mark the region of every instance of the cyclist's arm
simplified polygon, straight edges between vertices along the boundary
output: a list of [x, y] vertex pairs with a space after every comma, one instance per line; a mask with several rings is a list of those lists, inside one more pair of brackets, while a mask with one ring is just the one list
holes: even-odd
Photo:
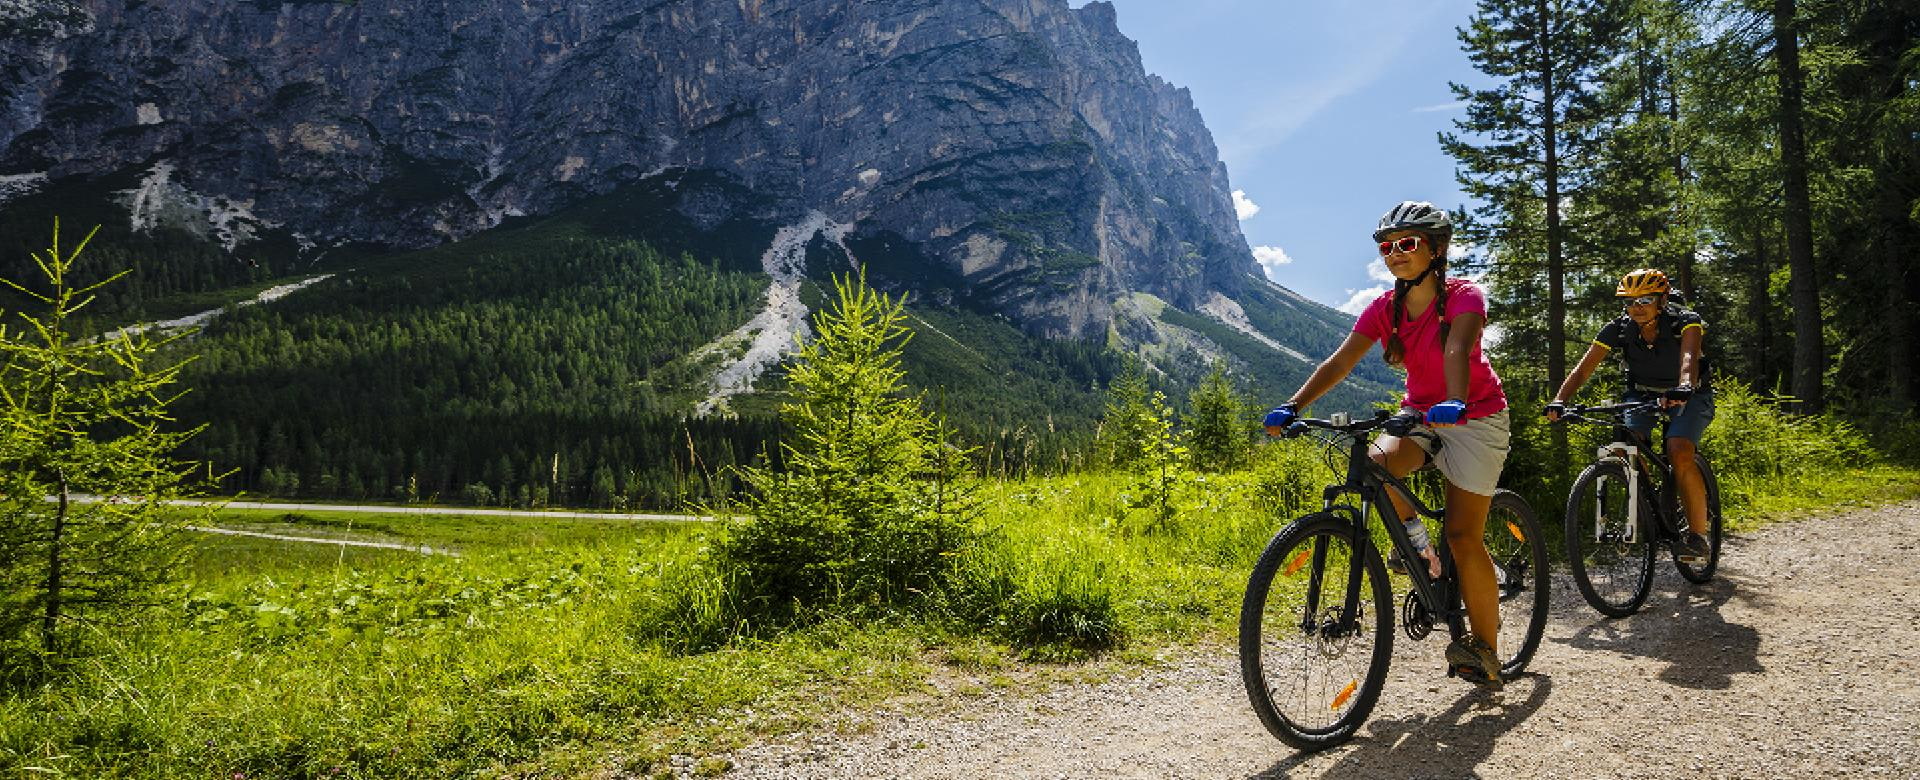
[[1309, 405], [1343, 380], [1374, 345], [1376, 340], [1356, 332], [1350, 332], [1335, 352], [1319, 365], [1289, 401], [1301, 407]]
[[1703, 354], [1703, 326], [1689, 324], [1682, 332], [1678, 381], [1682, 385], [1697, 385], [1698, 370]]
[[1553, 401], [1559, 403], [1566, 403], [1572, 398], [1590, 377], [1600, 363], [1610, 353], [1610, 348], [1596, 341], [1590, 345], [1587, 351], [1575, 369], [1570, 373], [1554, 396]]
[[1448, 399], [1468, 399], [1470, 394], [1469, 368], [1472, 351], [1478, 344], [1486, 319], [1484, 315], [1477, 312], [1466, 312], [1450, 318], [1451, 327], [1443, 356], [1444, 375]]

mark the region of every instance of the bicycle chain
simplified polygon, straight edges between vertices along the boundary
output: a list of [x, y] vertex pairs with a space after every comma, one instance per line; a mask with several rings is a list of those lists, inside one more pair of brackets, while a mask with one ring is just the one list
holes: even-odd
[[1404, 632], [1413, 640], [1422, 640], [1432, 632], [1434, 625], [1431, 615], [1417, 597], [1415, 592], [1409, 590], [1402, 608], [1402, 624]]

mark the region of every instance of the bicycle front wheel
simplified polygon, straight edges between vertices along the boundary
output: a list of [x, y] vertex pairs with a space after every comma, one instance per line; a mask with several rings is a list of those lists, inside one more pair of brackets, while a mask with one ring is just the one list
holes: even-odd
[[[1676, 556], [1675, 563], [1681, 575], [1691, 583], [1702, 584], [1710, 581], [1716, 571], [1722, 544], [1723, 524], [1717, 480], [1704, 456], [1696, 452], [1695, 462], [1704, 482], [1709, 529], [1706, 535], [1709, 549], [1707, 560], [1703, 564], [1693, 565], [1680, 562]], [[1682, 519], [1685, 523], [1684, 507], [1680, 507]]]
[[1549, 613], [1551, 579], [1549, 575], [1546, 544], [1533, 511], [1523, 498], [1510, 490], [1499, 490], [1493, 498], [1484, 535], [1485, 544], [1494, 564], [1499, 594], [1499, 629], [1497, 646], [1502, 662], [1501, 673], [1502, 679], [1510, 679], [1524, 671], [1539, 646]]
[[1639, 496], [1641, 506], [1633, 508], [1625, 470], [1618, 462], [1601, 462], [1588, 466], [1578, 477], [1569, 496], [1564, 521], [1569, 567], [1575, 582], [1586, 601], [1606, 616], [1619, 618], [1633, 614], [1643, 605], [1651, 590], [1654, 549], [1649, 496]]
[[1392, 647], [1392, 596], [1383, 562], [1367, 536], [1355, 545], [1352, 522], [1326, 513], [1302, 517], [1275, 536], [1255, 564], [1242, 605], [1239, 630], [1240, 658], [1244, 681], [1253, 707], [1264, 725], [1279, 740], [1301, 751], [1321, 750], [1348, 741], [1369, 715], [1382, 690]]

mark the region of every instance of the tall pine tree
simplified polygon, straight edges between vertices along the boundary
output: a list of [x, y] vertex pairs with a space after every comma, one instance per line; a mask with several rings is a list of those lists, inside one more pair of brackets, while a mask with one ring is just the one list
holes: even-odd
[[[1579, 226], [1567, 224], [1566, 203], [1585, 197], [1593, 166], [1593, 130], [1603, 109], [1598, 80], [1616, 52], [1621, 8], [1617, 0], [1481, 0], [1468, 24], [1457, 32], [1472, 63], [1496, 83], [1481, 90], [1453, 83], [1454, 94], [1468, 103], [1466, 118], [1454, 122], [1460, 133], [1441, 133], [1440, 145], [1457, 163], [1457, 176], [1467, 192], [1482, 203], [1463, 224], [1460, 238], [1490, 259], [1487, 280], [1506, 309], [1520, 316], [1495, 317], [1504, 327], [1527, 324], [1545, 311], [1542, 334], [1509, 331], [1500, 342], [1510, 364], [1545, 367], [1544, 377], [1517, 377], [1536, 398], [1561, 384], [1567, 372], [1568, 339], [1565, 281], [1569, 267], [1568, 238]], [[1564, 431], [1555, 427], [1555, 451], [1564, 451]]]

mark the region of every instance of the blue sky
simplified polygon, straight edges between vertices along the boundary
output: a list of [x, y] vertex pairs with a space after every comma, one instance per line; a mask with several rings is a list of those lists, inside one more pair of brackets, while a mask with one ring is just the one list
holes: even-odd
[[1190, 91], [1220, 150], [1241, 207], [1241, 227], [1270, 278], [1313, 299], [1342, 309], [1371, 298], [1387, 284], [1369, 233], [1380, 215], [1402, 199], [1430, 200], [1450, 210], [1467, 201], [1453, 176], [1454, 164], [1439, 148], [1434, 136], [1461, 115], [1447, 82], [1484, 83], [1460, 48], [1454, 29], [1464, 25], [1475, 4], [1462, 0], [1371, 0], [1365, 3], [1309, 3], [1262, 0], [1113, 0], [1121, 32], [1138, 42], [1146, 70]]

